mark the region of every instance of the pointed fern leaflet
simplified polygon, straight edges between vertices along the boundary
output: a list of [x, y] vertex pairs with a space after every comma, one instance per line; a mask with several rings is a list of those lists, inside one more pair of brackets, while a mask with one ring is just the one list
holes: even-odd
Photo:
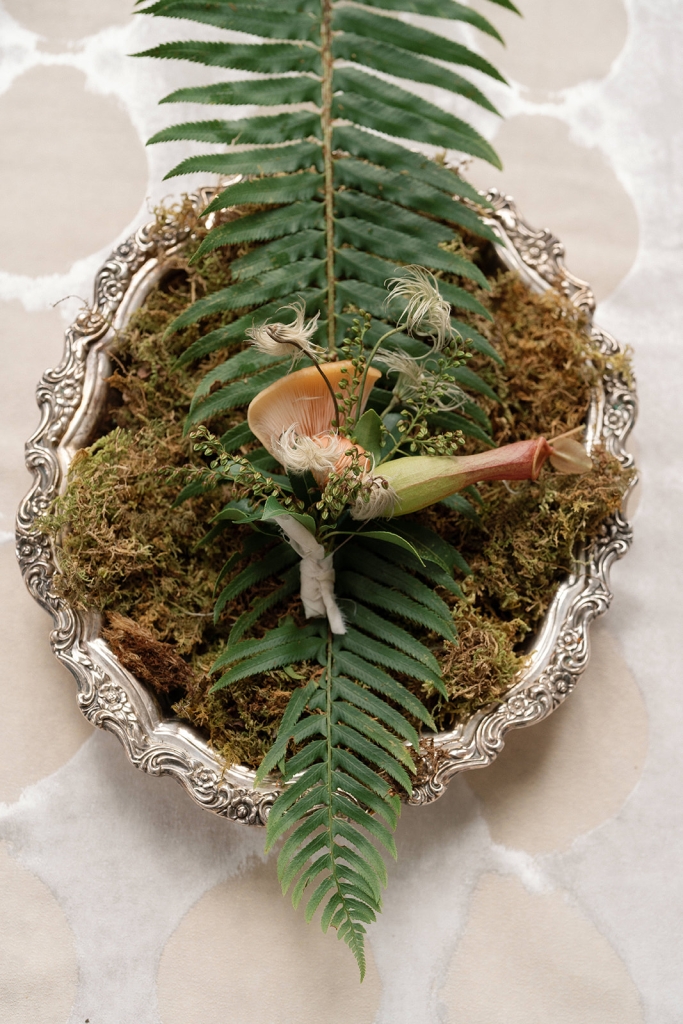
[[[462, 71], [472, 70], [493, 81], [505, 81], [492, 65], [466, 46], [396, 19], [398, 12], [412, 12], [466, 24], [497, 39], [499, 34], [486, 18], [454, 0], [371, 0], [363, 7], [327, 0], [282, 0], [274, 6], [254, 0], [159, 0], [139, 7], [143, 14], [192, 21], [264, 39], [262, 43], [179, 41], [162, 44], [138, 56], [191, 61], [202, 65], [268, 76], [176, 90], [161, 102], [231, 107], [246, 104], [289, 107], [283, 111], [238, 119], [218, 118], [176, 124], [157, 133], [150, 142], [188, 140], [226, 145], [228, 149], [186, 159], [170, 171], [168, 177], [200, 170], [243, 178], [217, 196], [205, 213], [254, 204], [268, 207], [213, 226], [194, 258], [228, 243], [257, 247], [232, 265], [233, 284], [191, 306], [171, 325], [174, 331], [213, 314], [240, 309], [251, 310], [244, 318], [201, 339], [181, 358], [184, 362], [243, 339], [245, 329], [302, 295], [309, 315], [320, 310], [319, 339], [332, 353], [345, 331], [344, 312], [349, 305], [387, 321], [378, 275], [400, 274], [402, 266], [418, 263], [438, 273], [466, 278], [484, 288], [489, 287], [481, 270], [457, 252], [461, 229], [494, 240], [491, 228], [481, 219], [485, 200], [455, 172], [406, 147], [411, 144], [428, 144], [480, 157], [500, 167], [493, 147], [470, 124], [377, 74], [387, 74], [403, 81], [435, 85], [492, 112], [496, 109]], [[249, 389], [236, 382], [207, 397], [208, 385], [196, 398], [191, 422], [205, 421], [248, 402]], [[469, 312], [486, 312], [470, 291], [452, 285], [447, 296], [455, 308]], [[495, 351], [471, 326], [459, 320], [453, 324], [473, 346], [496, 359]], [[458, 419], [471, 435], [486, 440], [487, 429], [467, 412]], [[253, 385], [257, 389], [287, 370], [284, 364]], [[227, 361], [226, 382], [242, 368]], [[491, 0], [513, 11], [511, 0]]]

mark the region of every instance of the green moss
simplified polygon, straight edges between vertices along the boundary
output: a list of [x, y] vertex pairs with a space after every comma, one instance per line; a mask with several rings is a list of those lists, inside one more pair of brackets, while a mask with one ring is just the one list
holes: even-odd
[[[97, 440], [73, 460], [67, 489], [43, 524], [59, 537], [58, 591], [72, 603], [103, 611], [107, 641], [130, 670], [156, 688], [164, 708], [197, 725], [226, 759], [256, 766], [273, 740], [290, 692], [299, 682], [295, 672], [274, 671], [211, 695], [208, 671], [235, 620], [258, 593], [258, 587], [234, 603], [216, 626], [212, 614], [217, 573], [230, 553], [241, 548], [247, 528], [235, 526], [210, 547], [197, 546], [225, 498], [219, 491], [171, 510], [188, 465], [197, 459], [181, 430], [190, 400], [200, 378], [223, 358], [221, 353], [179, 370], [173, 367], [177, 356], [201, 334], [197, 325], [165, 338], [167, 326], [191, 301], [230, 283], [230, 261], [245, 248], [219, 250], [190, 268], [182, 254], [117, 339], [108, 405]], [[420, 516], [455, 544], [474, 570], [464, 582], [465, 603], [443, 595], [453, 607], [460, 638], [458, 646], [426, 638], [442, 662], [450, 700], [421, 692], [442, 729], [504, 695], [524, 660], [523, 638], [539, 623], [571, 561], [576, 542], [595, 532], [601, 520], [617, 508], [629, 479], [615, 460], [598, 452], [593, 473], [585, 478], [562, 477], [546, 470], [536, 484], [482, 486], [481, 527], [436, 506]], [[554, 292], [533, 296], [512, 274], [500, 274], [491, 295], [476, 291], [494, 314], [493, 324], [478, 317], [477, 328], [494, 342], [506, 361], [504, 369], [478, 358], [471, 363], [501, 395], [501, 405], [485, 402], [498, 444], [540, 434], [551, 437], [584, 422], [592, 386], [604, 370], [604, 359], [589, 345], [582, 316]], [[173, 212], [158, 211], [158, 229], [163, 230], [170, 216], [195, 225], [188, 204]], [[298, 597], [261, 623], [268, 628], [284, 614], [300, 615]], [[202, 322], [201, 335], [245, 312], [240, 310]], [[243, 417], [242, 410], [211, 426], [218, 433]]]

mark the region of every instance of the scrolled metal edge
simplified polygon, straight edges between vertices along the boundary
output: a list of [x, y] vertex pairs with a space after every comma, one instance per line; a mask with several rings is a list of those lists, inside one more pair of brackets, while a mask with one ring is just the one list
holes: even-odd
[[[454, 730], [451, 741], [439, 747], [439, 757], [432, 775], [415, 787], [408, 802], [415, 805], [430, 803], [442, 796], [450, 780], [459, 772], [488, 766], [502, 750], [508, 730], [536, 724], [553, 712], [572, 692], [588, 664], [590, 646], [589, 631], [591, 621], [608, 610], [612, 597], [609, 582], [611, 565], [628, 551], [632, 541], [632, 529], [624, 513], [618, 512], [602, 522], [598, 535], [577, 557], [584, 582], [580, 592], [573, 600], [556, 637], [550, 660], [538, 677], [525, 687], [514, 686], [510, 696], [487, 712], [480, 713], [475, 730]], [[511, 243], [524, 263], [551, 287], [558, 289], [588, 317], [590, 336], [605, 356], [617, 356], [623, 351], [614, 338], [591, 323], [595, 302], [590, 287], [568, 271], [563, 262], [564, 246], [547, 230], [536, 231], [523, 221], [512, 198], [492, 190], [486, 197], [492, 202], [499, 225], [502, 244]], [[603, 378], [605, 403], [599, 440], [626, 468], [632, 468], [635, 461], [624, 445], [637, 417], [637, 398], [633, 384], [607, 363], [609, 368]]]
[[550, 286], [558, 289], [590, 318], [595, 310], [595, 297], [588, 283], [571, 274], [564, 264], [565, 246], [549, 229], [535, 229], [522, 219], [513, 198], [502, 194], [496, 189], [490, 189], [486, 196], [492, 207], [498, 233], [505, 236], [527, 267], [538, 275]]
[[197, 802], [204, 808], [236, 822], [253, 825], [265, 825], [271, 807], [277, 795], [275, 791], [265, 792], [236, 787], [226, 781], [223, 773], [207, 765], [204, 761], [192, 758], [166, 746], [154, 745], [147, 748], [142, 755], [134, 761], [136, 766], [149, 774], [157, 776], [170, 775], [183, 785]]
[[[135, 272], [151, 257], [163, 254], [185, 240], [188, 231], [171, 229], [155, 234], [155, 224], [147, 224], [115, 250], [96, 277], [94, 309], [83, 311], [66, 334], [65, 355], [59, 367], [44, 374], [36, 392], [42, 421], [26, 447], [26, 462], [35, 480], [17, 515], [17, 552], [21, 569], [31, 594], [53, 615], [56, 627], [50, 638], [56, 654], [68, 667], [77, 681], [79, 706], [90, 722], [117, 735], [133, 764], [152, 775], [168, 774], [177, 779], [200, 805], [230, 819], [248, 824], [264, 825], [278, 791], [255, 790], [230, 784], [218, 759], [200, 760], [171, 746], [159, 744], [144, 723], [144, 709], [137, 707], [131, 693], [91, 657], [83, 641], [84, 619], [54, 593], [51, 583], [56, 564], [51, 540], [34, 532], [33, 523], [47, 508], [60, 487], [60, 468], [55, 450], [81, 400], [88, 348], [105, 334]], [[588, 660], [588, 623], [609, 606], [608, 572], [612, 561], [627, 550], [632, 535], [625, 517], [618, 515], [606, 522], [589, 550], [590, 566], [588, 581], [563, 624], [551, 660], [537, 680], [512, 695], [490, 712], [480, 716], [471, 739], [465, 743], [455, 739], [445, 747], [430, 778], [415, 789], [410, 803], [427, 803], [442, 795], [451, 777], [460, 771], [489, 764], [501, 750], [507, 729], [535, 723], [550, 714], [573, 688]], [[591, 318], [594, 302], [589, 286], [566, 271], [563, 245], [549, 231], [535, 231], [521, 220], [512, 199], [490, 192], [503, 247], [512, 247], [522, 262], [548, 286], [557, 287]], [[636, 414], [635, 392], [616, 374], [606, 377], [607, 414], [603, 419], [602, 441], [626, 466], [633, 463], [623, 446]], [[609, 336], [593, 327], [593, 334], [605, 354], [618, 354], [620, 346]], [[205, 189], [192, 198], [198, 207], [205, 205], [213, 190]]]
[[[55, 452], [82, 400], [87, 354], [92, 345], [105, 335], [135, 273], [151, 258], [164, 255], [187, 239], [188, 228], [170, 228], [159, 232], [156, 222], [148, 223], [116, 248], [95, 277], [93, 307], [80, 311], [73, 325], [65, 332], [64, 358], [56, 368], [45, 371], [35, 391], [41, 420], [25, 447], [25, 462], [34, 479], [18, 510], [16, 522], [16, 549], [20, 570], [31, 595], [53, 616], [54, 628], [49, 639], [55, 654], [75, 677], [80, 710], [93, 725], [116, 734], [132, 763], [152, 775], [168, 774], [179, 780], [198, 803], [234, 821], [264, 826], [276, 792], [255, 791], [230, 785], [218, 771], [174, 748], [155, 745], [144, 722], [145, 715], [123, 683], [115, 678], [89, 654], [85, 641], [88, 629], [86, 619], [55, 593], [52, 582], [57, 565], [52, 539], [36, 530], [35, 522], [47, 511], [61, 485], [61, 466]], [[215, 190], [205, 188], [191, 198], [198, 209], [204, 207]]]

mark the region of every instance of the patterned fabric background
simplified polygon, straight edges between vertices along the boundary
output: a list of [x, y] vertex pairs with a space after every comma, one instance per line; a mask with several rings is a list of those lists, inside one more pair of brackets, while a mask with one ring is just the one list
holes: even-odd
[[[53, 659], [48, 645], [49, 619], [25, 593], [13, 551], [13, 516], [28, 483], [21, 448], [38, 421], [33, 392], [42, 370], [60, 361], [63, 329], [90, 293], [94, 273], [113, 246], [147, 219], [156, 201], [199, 182], [161, 183], [163, 174], [192, 144], [144, 148], [144, 140], [176, 115], [155, 102], [173, 87], [209, 81], [207, 69], [129, 59], [126, 55], [183, 33], [185, 25], [130, 16], [131, 0], [2, 0], [0, 6], [0, 341], [2, 357], [0, 426], [0, 1018], [4, 1024], [314, 1024], [678, 1024], [683, 1019], [681, 835], [683, 831], [682, 672], [680, 499], [683, 477], [680, 449], [683, 129], [683, 27], [680, 0], [520, 0], [524, 22], [488, 6], [509, 44], [484, 48], [514, 83], [494, 99], [508, 116], [504, 124], [483, 113], [478, 127], [495, 139], [505, 164], [503, 174], [473, 163], [471, 178], [514, 194], [530, 223], [551, 228], [566, 244], [569, 269], [593, 283], [599, 300], [597, 322], [635, 349], [642, 408], [636, 437], [643, 484], [633, 551], [614, 571], [615, 604], [595, 627], [592, 663], [577, 692], [548, 722], [512, 736], [493, 768], [456, 780], [439, 803], [403, 813], [384, 914], [370, 934], [368, 978], [359, 987], [354, 962], [343, 945], [306, 926], [279, 895], [273, 864], [262, 857], [263, 834], [200, 811], [171, 780], [148, 778], [130, 767], [115, 738], [91, 730], [77, 710], [72, 679]], [[448, 94], [426, 91], [435, 102], [449, 103]]]

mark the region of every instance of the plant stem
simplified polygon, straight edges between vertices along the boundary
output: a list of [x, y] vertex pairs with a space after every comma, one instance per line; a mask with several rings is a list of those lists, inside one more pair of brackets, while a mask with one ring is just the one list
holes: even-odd
[[321, 56], [322, 70], [321, 93], [322, 98], [321, 117], [322, 140], [324, 171], [324, 192], [326, 235], [327, 322], [328, 349], [331, 355], [336, 351], [335, 296], [334, 207], [334, 166], [332, 152], [332, 115], [333, 93], [332, 83], [334, 60], [332, 52], [332, 32], [331, 25], [333, 9], [332, 0], [321, 0]]
[[327, 378], [320, 365], [314, 358], [310, 357], [319, 373], [324, 380], [333, 402], [335, 413], [335, 421], [336, 429], [339, 430], [340, 424], [340, 413], [337, 399], [333, 388], [328, 378]]
[[[326, 782], [329, 799], [327, 811], [327, 827], [330, 857], [330, 870], [336, 892], [339, 896], [347, 919], [353, 931], [357, 930], [349, 912], [348, 902], [342, 888], [342, 880], [339, 876], [335, 845], [335, 814], [332, 807], [334, 790], [333, 777], [333, 751], [332, 734], [333, 718], [332, 714], [333, 654], [333, 635], [328, 626], [326, 680], [326, 706], [327, 730], [326, 741], [327, 747]], [[365, 972], [364, 964], [359, 963], [362, 983]]]
[[335, 415], [336, 426], [339, 430], [340, 422], [340, 415], [338, 403], [334, 390], [329, 380], [326, 376], [315, 356], [309, 351], [295, 341], [290, 340], [281, 343], [286, 344], [291, 344], [296, 346], [312, 362], [325, 383], [332, 399]]
[[364, 372], [361, 379], [356, 407], [356, 414], [354, 424], [357, 424], [361, 414], [363, 396], [368, 372], [373, 360], [377, 353], [383, 341], [384, 341], [393, 334], [402, 332], [401, 326], [390, 330], [380, 337], [380, 338], [374, 346], [366, 360]]

